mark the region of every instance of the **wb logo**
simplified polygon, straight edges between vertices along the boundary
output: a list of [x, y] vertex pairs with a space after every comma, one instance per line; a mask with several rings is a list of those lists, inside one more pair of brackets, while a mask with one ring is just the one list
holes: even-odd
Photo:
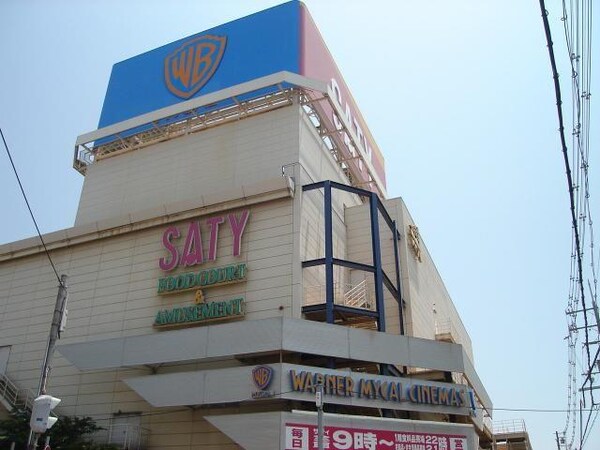
[[273, 369], [268, 366], [256, 366], [252, 371], [252, 377], [255, 384], [258, 389], [265, 390], [269, 386], [272, 380], [273, 373]]
[[165, 82], [170, 92], [179, 97], [186, 99], [190, 98], [202, 88], [210, 79], [218, 67], [224, 52], [227, 38], [224, 36], [205, 35], [188, 40], [180, 47], [164, 59], [164, 72]]
[[273, 376], [274, 372], [272, 368], [268, 366], [258, 366], [252, 369], [252, 378], [256, 387], [260, 390], [252, 392], [252, 399], [258, 399], [271, 398], [275, 396], [275, 392], [267, 389], [271, 383]]

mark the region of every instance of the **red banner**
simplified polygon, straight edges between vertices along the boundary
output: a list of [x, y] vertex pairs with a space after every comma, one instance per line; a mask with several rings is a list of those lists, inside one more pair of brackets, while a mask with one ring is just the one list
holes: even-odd
[[[457, 435], [430, 433], [424, 433], [342, 427], [324, 426], [323, 448], [334, 450], [468, 450], [466, 435]], [[304, 424], [286, 423], [286, 433], [285, 450], [318, 450], [318, 431], [316, 426]]]

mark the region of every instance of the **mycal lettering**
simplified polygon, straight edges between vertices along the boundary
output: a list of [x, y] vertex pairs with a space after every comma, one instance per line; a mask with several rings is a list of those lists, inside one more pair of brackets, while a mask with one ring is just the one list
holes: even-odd
[[379, 378], [358, 378], [346, 375], [326, 374], [317, 372], [303, 371], [298, 372], [291, 369], [289, 373], [292, 391], [313, 394], [319, 384], [323, 384], [323, 391], [325, 395], [341, 397], [355, 397], [368, 400], [375, 400], [398, 403], [404, 402], [440, 406], [463, 407], [467, 405], [467, 392], [463, 389], [442, 386], [415, 384], [404, 387], [402, 381], [395, 381], [389, 377]]

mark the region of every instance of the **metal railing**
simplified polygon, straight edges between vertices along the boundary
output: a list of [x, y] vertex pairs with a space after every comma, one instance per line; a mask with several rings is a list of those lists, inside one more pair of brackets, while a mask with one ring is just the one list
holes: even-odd
[[[376, 306], [372, 300], [370, 291], [365, 279], [364, 280], [356, 285], [346, 284], [334, 283], [334, 303], [340, 305], [363, 309], [374, 310]], [[304, 305], [312, 305], [325, 303], [326, 293], [326, 285], [317, 285], [304, 288]]]
[[453, 342], [458, 342], [460, 336], [454, 325], [451, 320], [447, 319], [447, 320], [440, 321], [436, 320], [435, 323], [435, 334], [436, 338], [444, 337], [448, 336]]
[[259, 90], [255, 93], [256, 97], [242, 100], [234, 96], [227, 100], [181, 112], [136, 126], [131, 129], [101, 138], [96, 142], [89, 142], [76, 145], [75, 149], [73, 167], [85, 176], [86, 168], [95, 161], [145, 147], [153, 144], [200, 131], [274, 109], [293, 104], [294, 98], [297, 97], [296, 90], [290, 87], [285, 88], [280, 84], [272, 86], [273, 91], [265, 94]]
[[10, 409], [15, 408], [25, 408], [31, 410], [35, 397], [34, 393], [27, 389], [21, 389], [5, 374], [0, 374], [0, 396]]
[[344, 293], [344, 305], [348, 306], [360, 308], [365, 308], [368, 304], [368, 296], [367, 289], [366, 280], [364, 280]]
[[108, 442], [106, 443], [116, 445], [124, 450], [143, 450], [147, 444], [149, 430], [138, 425], [126, 424], [111, 424], [108, 428]]
[[521, 419], [522, 420], [510, 420], [493, 422], [493, 432], [495, 435], [502, 434], [523, 433], [527, 432], [525, 424], [525, 421]]

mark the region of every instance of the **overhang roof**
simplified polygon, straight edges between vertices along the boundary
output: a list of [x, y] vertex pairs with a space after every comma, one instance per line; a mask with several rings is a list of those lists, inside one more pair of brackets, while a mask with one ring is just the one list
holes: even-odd
[[319, 355], [323, 356], [436, 370], [463, 373], [483, 406], [491, 414], [492, 403], [472, 364], [461, 345], [407, 336], [389, 334], [305, 320], [279, 317], [259, 320], [250, 320], [161, 332], [144, 335], [59, 345], [56, 349], [81, 371], [104, 370], [130, 367], [225, 359], [284, 351]]

